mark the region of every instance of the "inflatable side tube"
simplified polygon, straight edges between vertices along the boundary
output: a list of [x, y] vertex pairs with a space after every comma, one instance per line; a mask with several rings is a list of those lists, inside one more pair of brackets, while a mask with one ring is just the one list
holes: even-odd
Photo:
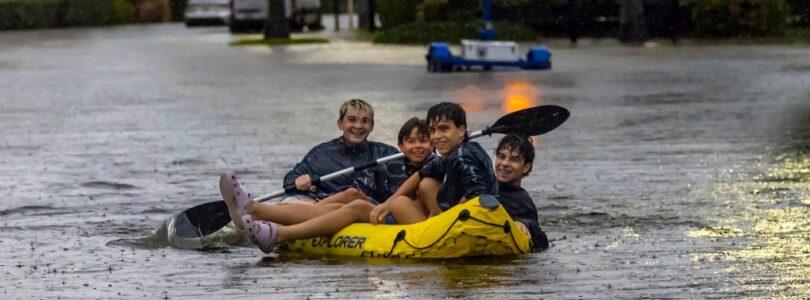
[[519, 230], [501, 205], [492, 196], [483, 196], [483, 199], [476, 198], [452, 208], [439, 215], [419, 223], [407, 225], [374, 225], [366, 223], [354, 223], [330, 237], [322, 237], [298, 240], [283, 244], [281, 250], [286, 252], [343, 256], [376, 257], [454, 258], [459, 257], [509, 255], [529, 253], [529, 237]]

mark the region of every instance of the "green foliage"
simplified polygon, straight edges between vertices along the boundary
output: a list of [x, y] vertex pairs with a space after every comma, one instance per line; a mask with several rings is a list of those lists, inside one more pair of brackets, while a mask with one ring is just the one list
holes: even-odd
[[134, 6], [127, 0], [0, 0], [0, 29], [12, 29], [45, 28], [69, 26], [82, 26], [116, 24], [132, 22], [134, 15]]
[[169, 0], [169, 7], [171, 11], [171, 20], [174, 21], [183, 21], [184, 17], [184, 12], [187, 6], [188, 0]]
[[58, 18], [58, 0], [42, 0], [38, 1], [24, 1], [20, 3], [16, 10], [20, 21], [23, 24], [27, 27], [52, 27], [57, 25], [59, 21]]
[[[477, 39], [476, 29], [483, 25], [479, 22], [471, 23], [449, 22], [416, 22], [408, 24], [402, 25], [389, 29], [376, 31], [373, 40], [376, 43], [419, 44], [427, 44], [433, 41], [444, 41], [452, 43], [458, 43], [462, 39]], [[524, 41], [537, 39], [538, 34], [531, 29], [521, 24], [513, 23], [496, 23], [495, 28], [499, 33], [497, 39]]]
[[422, 4], [417, 7], [417, 19], [422, 22], [468, 22], [480, 19], [481, 11], [481, 5], [480, 1], [460, 0], [425, 0]]
[[112, 3], [108, 0], [64, 0], [64, 5], [65, 9], [62, 18], [62, 23], [67, 24], [81, 26], [109, 24], [111, 18], [110, 13], [112, 10]]
[[[423, 0], [416, 8], [417, 21], [426, 22], [472, 22], [481, 20], [483, 17], [483, 0]], [[516, 6], [524, 5], [533, 3], [539, 5], [567, 5], [568, 0], [491, 0], [492, 8]], [[583, 3], [592, 2], [595, 0], [577, 0], [576, 3]], [[597, 0], [600, 1], [616, 1], [614, 0]], [[496, 19], [493, 21], [506, 21]]]
[[692, 8], [692, 19], [698, 36], [718, 36], [722, 37], [743, 36], [783, 35], [787, 20], [788, 12], [785, 0], [685, 0], [684, 3]]
[[810, 1], [806, 0], [787, 0], [788, 6], [790, 10], [791, 18], [793, 22], [792, 23], [796, 25], [810, 26]]
[[112, 24], [126, 24], [134, 22], [135, 9], [134, 5], [130, 1], [126, 0], [112, 0], [113, 13], [112, 20]]
[[416, 8], [418, 4], [422, 2], [422, 0], [376, 0], [376, 9], [381, 21], [383, 28], [391, 28], [412, 22], [416, 20]]

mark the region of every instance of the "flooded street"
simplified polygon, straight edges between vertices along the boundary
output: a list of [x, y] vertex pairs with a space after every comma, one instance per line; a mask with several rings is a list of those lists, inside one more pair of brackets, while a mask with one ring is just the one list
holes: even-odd
[[[0, 189], [5, 195], [0, 203], [0, 299], [77, 298], [409, 298], [801, 298], [810, 296], [810, 52], [806, 46], [776, 45], [697, 45], [632, 48], [599, 41], [572, 48], [562, 43], [552, 45], [554, 69], [547, 71], [506, 71], [433, 74], [425, 72], [425, 46], [383, 46], [337, 38], [332, 43], [269, 48], [227, 46], [233, 38], [224, 28], [187, 28], [171, 25], [0, 32]], [[394, 145], [399, 126], [411, 116], [424, 117], [428, 107], [441, 101], [460, 101], [467, 110], [471, 130], [481, 129], [509, 111], [534, 105], [555, 104], [568, 108], [572, 115], [564, 125], [538, 139], [534, 171], [522, 182], [538, 206], [540, 224], [552, 240], [550, 250], [519, 257], [435, 261], [263, 255], [256, 248], [232, 247], [203, 251], [158, 247], [143, 240], [167, 218], [191, 206], [219, 199], [218, 173], [235, 169], [247, 190], [261, 195], [281, 188], [281, 178], [312, 146], [341, 134], [335, 124], [340, 103], [356, 96], [374, 104], [376, 127], [370, 138]], [[485, 148], [494, 150], [498, 136], [478, 139]]]

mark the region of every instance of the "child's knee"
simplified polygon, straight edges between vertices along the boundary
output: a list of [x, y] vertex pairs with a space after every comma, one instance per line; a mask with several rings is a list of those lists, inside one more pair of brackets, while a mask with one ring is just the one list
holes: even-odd
[[342, 209], [345, 209], [350, 210], [354, 213], [359, 213], [361, 214], [370, 212], [374, 207], [374, 205], [367, 201], [358, 199], [353, 201], [346, 205], [344, 205]]
[[400, 196], [390, 200], [391, 202], [390, 206], [395, 207], [409, 204], [414, 201], [414, 200], [406, 196]]
[[433, 188], [439, 188], [441, 183], [439, 181], [432, 178], [423, 178], [419, 183], [419, 187], [422, 188], [428, 188], [432, 189]]
[[360, 199], [365, 198], [365, 194], [357, 188], [351, 187], [342, 192], [342, 194], [350, 198], [351, 199]]

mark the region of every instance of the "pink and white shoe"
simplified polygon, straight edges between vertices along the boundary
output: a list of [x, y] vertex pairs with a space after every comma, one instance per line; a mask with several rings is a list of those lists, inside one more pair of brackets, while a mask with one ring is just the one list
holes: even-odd
[[247, 210], [253, 201], [250, 194], [243, 191], [236, 179], [235, 175], [231, 172], [227, 172], [220, 177], [220, 191], [223, 199], [228, 207], [229, 215], [231, 219], [239, 230], [244, 230], [242, 219], [243, 216], [248, 215]]
[[252, 216], [247, 215], [242, 218], [244, 228], [246, 228], [245, 234], [254, 245], [258, 246], [261, 251], [265, 253], [271, 253], [277, 237], [278, 229], [278, 225], [274, 223], [258, 220], [254, 220]]

